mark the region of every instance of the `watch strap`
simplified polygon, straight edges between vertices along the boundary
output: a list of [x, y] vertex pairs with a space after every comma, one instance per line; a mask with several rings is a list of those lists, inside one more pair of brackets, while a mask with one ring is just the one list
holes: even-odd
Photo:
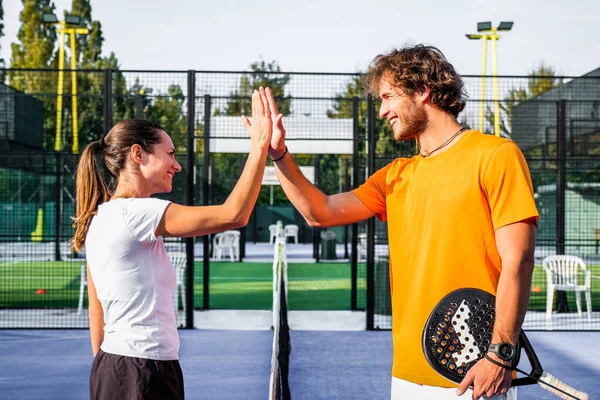
[[484, 356], [487, 360], [496, 365], [502, 367], [506, 369], [512, 369], [512, 367], [508, 365], [503, 364], [489, 357], [486, 352], [486, 354]]

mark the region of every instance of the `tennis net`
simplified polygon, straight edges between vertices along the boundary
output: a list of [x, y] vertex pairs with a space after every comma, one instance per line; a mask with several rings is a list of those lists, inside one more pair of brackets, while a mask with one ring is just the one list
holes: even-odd
[[286, 244], [283, 232], [283, 226], [280, 220], [277, 224], [277, 231], [274, 248], [273, 277], [273, 349], [271, 363], [270, 385], [269, 396], [269, 400], [290, 400], [291, 396], [288, 379], [289, 363], [291, 348], [289, 328], [287, 314], [287, 265]]

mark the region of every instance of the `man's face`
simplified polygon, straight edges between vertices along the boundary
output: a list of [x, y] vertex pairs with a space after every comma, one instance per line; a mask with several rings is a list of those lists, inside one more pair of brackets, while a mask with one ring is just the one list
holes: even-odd
[[418, 103], [415, 99], [416, 95], [410, 96], [403, 94], [401, 90], [390, 83], [389, 79], [383, 77], [380, 82], [379, 89], [380, 97], [382, 102], [379, 113], [380, 117], [388, 120], [391, 125], [396, 140], [407, 140], [418, 137], [427, 127], [428, 123], [428, 117], [422, 104]]

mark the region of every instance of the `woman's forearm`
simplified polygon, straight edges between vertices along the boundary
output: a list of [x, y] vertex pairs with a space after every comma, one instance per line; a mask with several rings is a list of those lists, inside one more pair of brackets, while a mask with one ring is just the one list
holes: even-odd
[[253, 147], [247, 158], [244, 168], [240, 177], [231, 194], [223, 205], [226, 209], [230, 210], [230, 215], [236, 215], [238, 220], [246, 221], [249, 219], [261, 188], [265, 167], [265, 161], [268, 149], [264, 148]]
[[104, 314], [101, 303], [98, 299], [95, 287], [90, 271], [89, 266], [87, 269], [88, 295], [88, 311], [89, 315], [90, 337], [93, 354], [95, 357], [99, 350], [104, 338], [104, 328], [105, 324], [104, 319]]
[[92, 349], [94, 358], [98, 352], [103, 341], [104, 335], [104, 323], [103, 318], [94, 318], [93, 319], [91, 315], [89, 320], [90, 326], [90, 337]]

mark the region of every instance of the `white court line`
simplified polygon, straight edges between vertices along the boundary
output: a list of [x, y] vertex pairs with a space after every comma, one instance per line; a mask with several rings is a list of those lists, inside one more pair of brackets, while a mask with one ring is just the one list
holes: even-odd
[[38, 280], [36, 279], [43, 280], [66, 280], [75, 278], [79, 278], [78, 274], [77, 276], [23, 276], [13, 276], [3, 277], [2, 280]]
[[[75, 279], [79, 279], [80, 275], [66, 276], [42, 276], [38, 275], [36, 276], [10, 276], [2, 277], [2, 280], [32, 280], [37, 279], [44, 280], [56, 280]], [[268, 277], [260, 278], [262, 277], [231, 276], [233, 277], [210, 277], [210, 281], [271, 281], [272, 278]], [[316, 277], [301, 277], [299, 278], [288, 278], [288, 281], [328, 281], [349, 280], [351, 277], [336, 277], [332, 278]], [[195, 279], [199, 282], [202, 282], [202, 279]]]
[[0, 340], [0, 346], [3, 344], [21, 343], [25, 342], [38, 341], [46, 341], [67, 340], [77, 340], [82, 339], [81, 335], [76, 337], [65, 337], [43, 338], [36, 338], [16, 339]]
[[21, 380], [25, 379], [25, 377], [19, 376], [15, 376], [13, 377], [0, 377], [0, 383], [3, 382], [9, 382], [9, 383], [15, 380]]

